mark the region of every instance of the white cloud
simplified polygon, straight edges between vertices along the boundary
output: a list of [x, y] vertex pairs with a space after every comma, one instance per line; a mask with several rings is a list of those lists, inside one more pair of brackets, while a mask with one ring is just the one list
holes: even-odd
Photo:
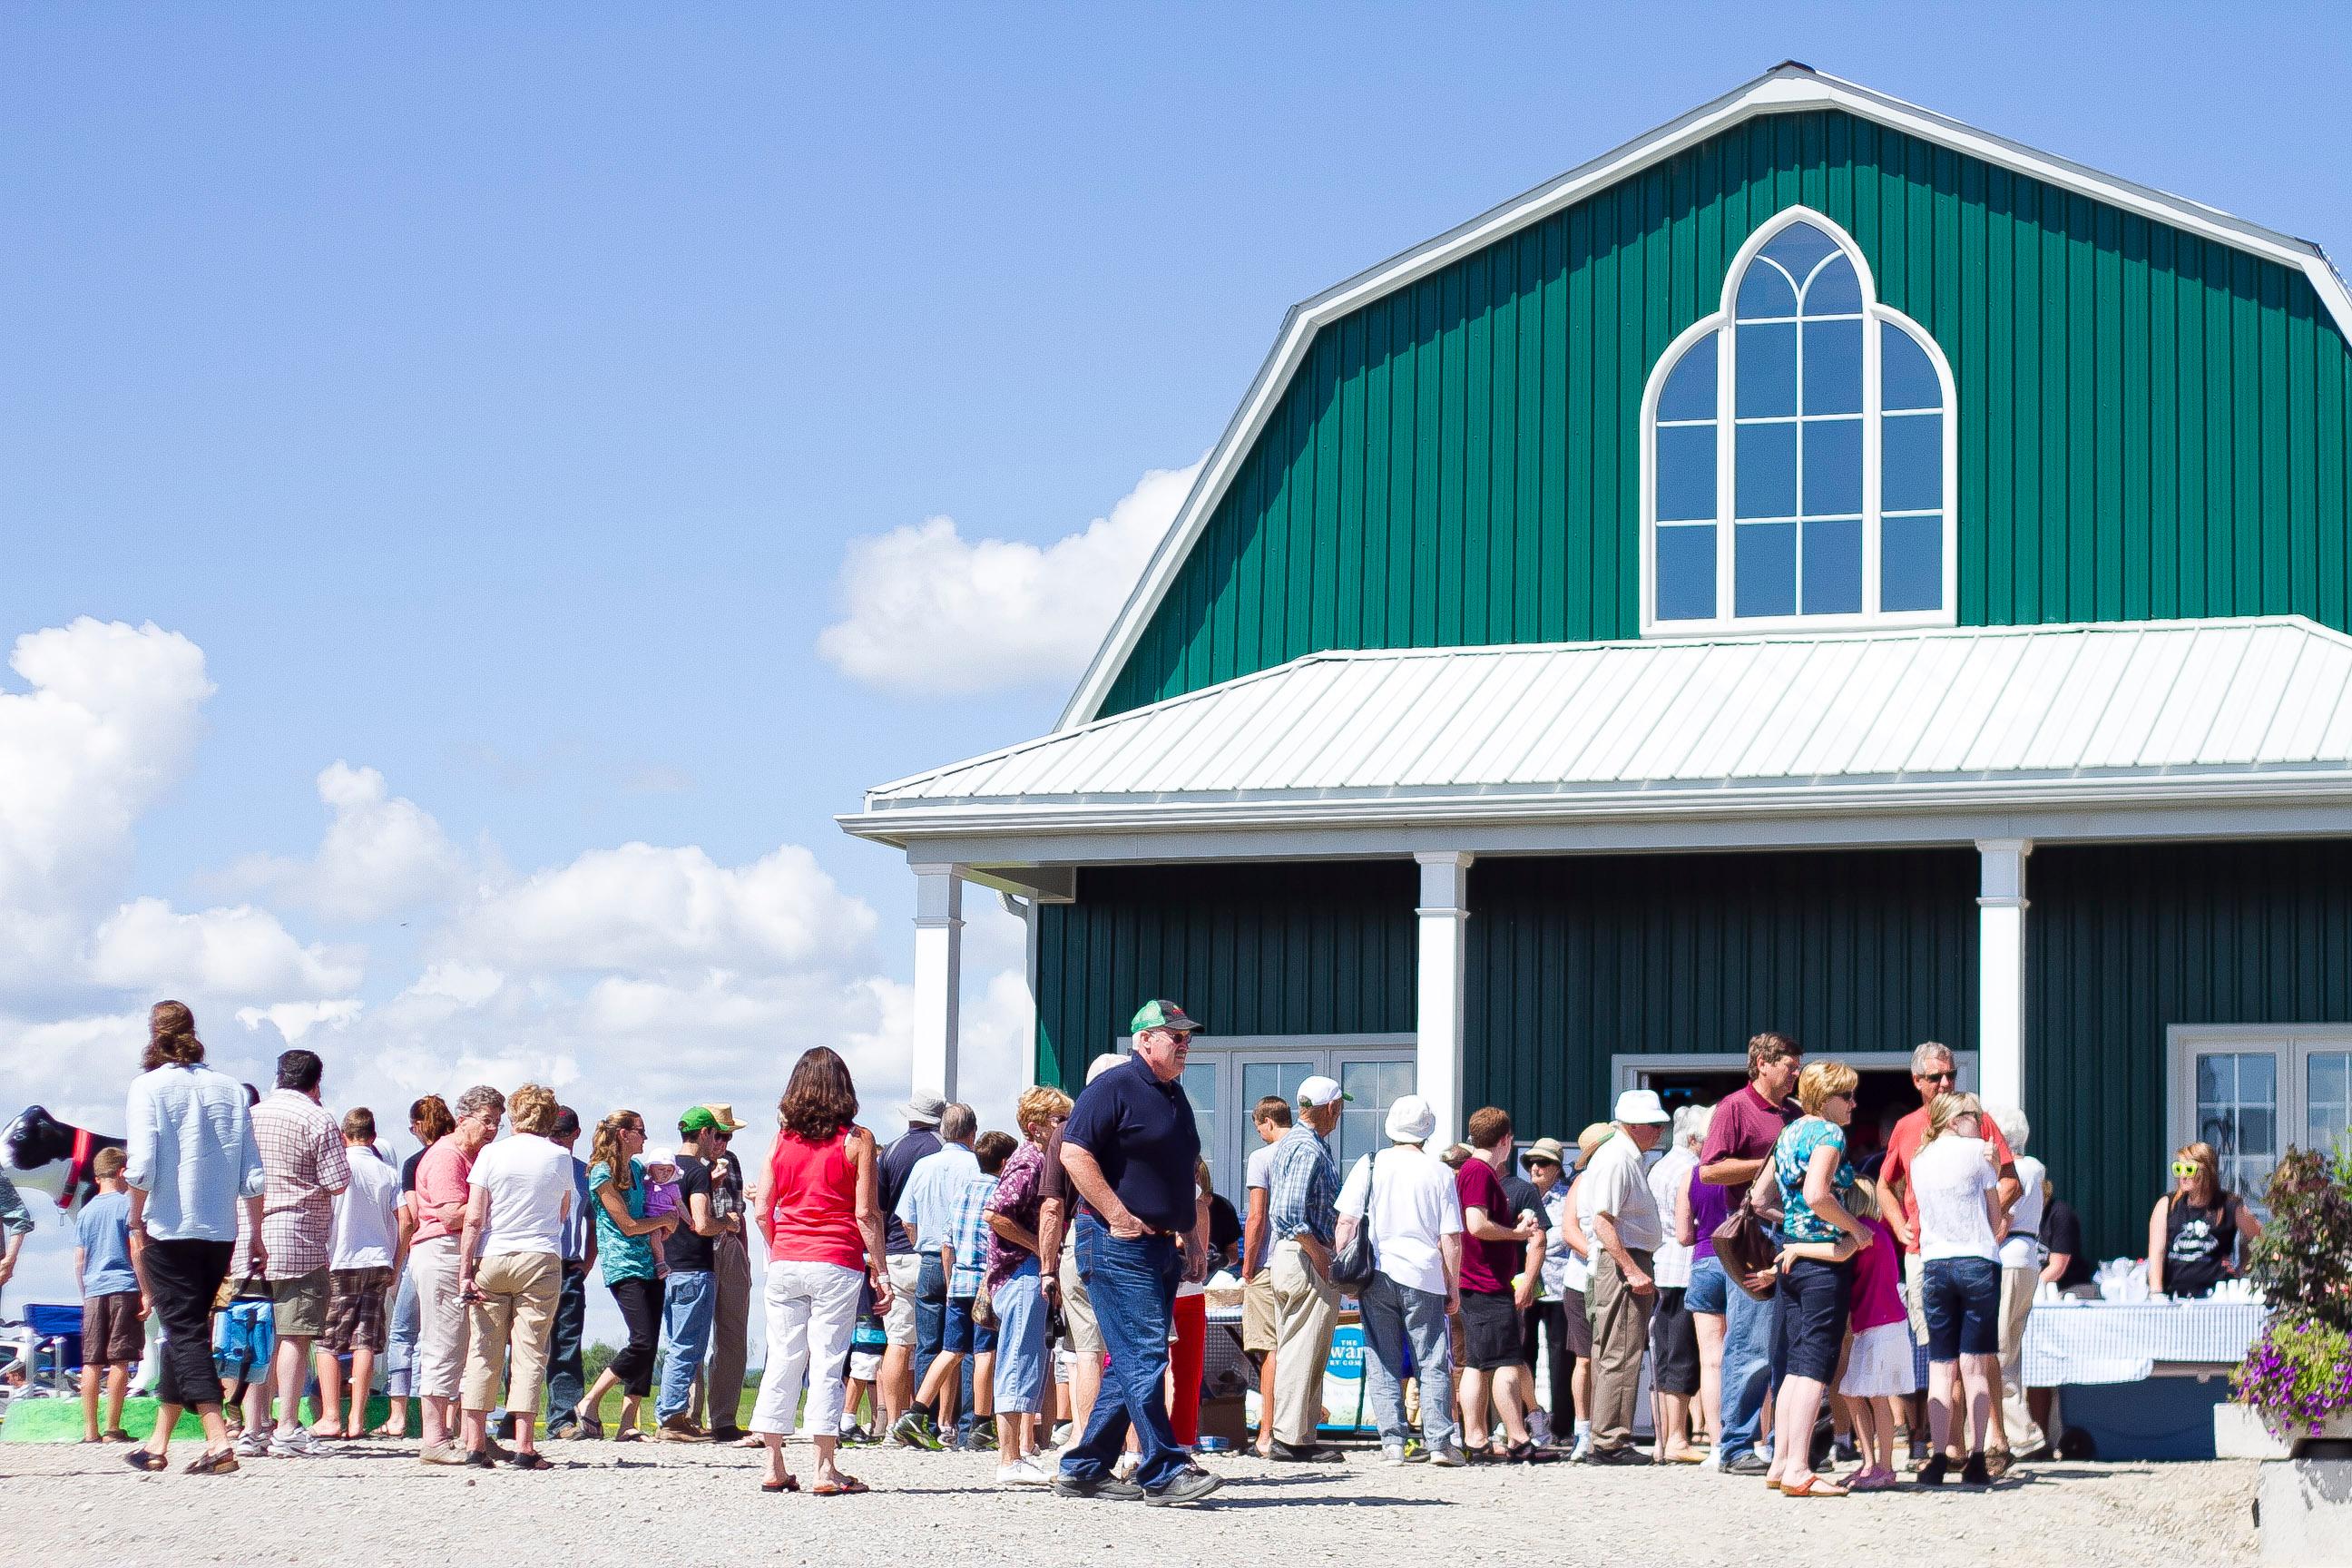
[[1102, 518], [1047, 546], [998, 539], [965, 540], [951, 518], [941, 516], [851, 542], [836, 585], [845, 616], [819, 633], [819, 655], [853, 679], [887, 690], [927, 695], [950, 695], [1068, 680], [1084, 669], [1201, 469], [1199, 461], [1181, 469], [1152, 469]]
[[364, 1004], [355, 997], [320, 1001], [279, 1003], [267, 1007], [244, 1007], [235, 1016], [247, 1028], [257, 1030], [262, 1024], [268, 1023], [289, 1046], [299, 1045], [306, 1035], [322, 1026], [337, 1030], [345, 1029], [362, 1014]]
[[721, 867], [698, 847], [665, 847], [634, 843], [583, 854], [568, 865], [490, 894], [458, 918], [446, 942], [450, 955], [509, 970], [554, 973], [610, 970], [660, 975], [719, 969], [763, 973], [847, 956], [864, 948], [875, 927], [875, 913], [862, 900], [844, 894], [804, 847], [787, 845], [744, 867]]
[[463, 889], [468, 877], [465, 860], [434, 817], [409, 798], [390, 796], [384, 775], [373, 767], [354, 767], [341, 759], [321, 771], [316, 781], [320, 799], [331, 809], [331, 821], [314, 858], [305, 863], [266, 855], [248, 857], [230, 870], [230, 880], [242, 888], [262, 891], [339, 922], [364, 923], [448, 900]]
[[144, 896], [122, 907], [99, 925], [89, 944], [85, 973], [97, 984], [146, 995], [185, 994], [216, 999], [268, 1001], [331, 997], [356, 989], [363, 975], [357, 950], [299, 942], [269, 911], [247, 904], [182, 914], [163, 900]]

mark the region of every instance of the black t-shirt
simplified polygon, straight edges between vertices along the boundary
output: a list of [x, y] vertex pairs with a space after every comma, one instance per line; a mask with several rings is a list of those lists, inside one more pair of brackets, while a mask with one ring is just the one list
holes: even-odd
[[923, 1157], [939, 1151], [943, 1145], [934, 1127], [916, 1127], [883, 1149], [877, 1162], [878, 1199], [885, 1217], [886, 1256], [905, 1256], [916, 1250], [895, 1212], [913, 1167]]
[[1541, 1190], [1531, 1181], [1515, 1174], [1504, 1174], [1500, 1178], [1505, 1195], [1510, 1206], [1509, 1223], [1516, 1224], [1520, 1215], [1533, 1213], [1539, 1225], [1547, 1223], [1547, 1215], [1543, 1205]]
[[713, 1194], [709, 1164], [698, 1157], [681, 1155], [677, 1156], [679, 1201], [677, 1213], [680, 1224], [664, 1240], [664, 1258], [671, 1271], [710, 1271], [713, 1267], [712, 1238], [699, 1235], [690, 1227], [691, 1200], [698, 1193], [708, 1203]]
[[711, 1162], [712, 1212], [715, 1219], [724, 1220], [741, 1216], [746, 1209], [744, 1186], [740, 1163], [731, 1150], [721, 1151]]
[[426, 1150], [422, 1148], [404, 1161], [400, 1169], [400, 1191], [404, 1196], [414, 1192], [415, 1184], [415, 1172]]
[[1222, 1258], [1240, 1244], [1243, 1235], [1242, 1223], [1233, 1205], [1222, 1194], [1213, 1194], [1209, 1200], [1209, 1238], [1213, 1252]]
[[2094, 1276], [2093, 1263], [2084, 1250], [2080, 1216], [2063, 1199], [2053, 1199], [2042, 1220], [2040, 1239], [2052, 1254], [2067, 1254], [2071, 1260], [2055, 1283], [2060, 1289], [2093, 1283]]
[[1084, 1147], [1093, 1156], [1105, 1181], [1129, 1212], [1150, 1227], [1171, 1234], [1190, 1231], [1196, 1217], [1195, 1166], [1201, 1148], [1192, 1108], [1180, 1082], [1163, 1083], [1140, 1058], [1131, 1058], [1119, 1068], [1107, 1071], [1082, 1091], [1063, 1131], [1066, 1147]]

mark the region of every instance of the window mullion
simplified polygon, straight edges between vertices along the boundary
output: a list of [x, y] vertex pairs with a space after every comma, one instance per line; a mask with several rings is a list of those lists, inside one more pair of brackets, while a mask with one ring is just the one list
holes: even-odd
[[1867, 310], [1863, 316], [1863, 607], [1864, 615], [1876, 615], [1881, 609], [1881, 561], [1883, 517], [1881, 476], [1882, 448], [1881, 328]]

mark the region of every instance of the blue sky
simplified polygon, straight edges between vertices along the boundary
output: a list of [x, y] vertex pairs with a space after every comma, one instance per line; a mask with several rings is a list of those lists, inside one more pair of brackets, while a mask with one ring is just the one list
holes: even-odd
[[[0, 849], [0, 897], [55, 943], [0, 979], [0, 1077], [68, 1105], [119, 1096], [125, 1012], [167, 984], [200, 994], [220, 1050], [249, 1069], [279, 1045], [275, 1025], [228, 1025], [235, 1008], [341, 996], [362, 1010], [310, 1038], [381, 1100], [467, 1067], [569, 1070], [608, 1100], [675, 1035], [709, 1049], [640, 1092], [657, 1113], [713, 1084], [747, 1106], [773, 1098], [778, 1054], [842, 1031], [888, 1059], [912, 894], [901, 865], [832, 826], [865, 785], [1047, 728], [1076, 673], [1067, 647], [997, 650], [983, 589], [891, 675], [892, 622], [849, 674], [817, 642], [899, 558], [855, 545], [952, 516], [956, 538], [1054, 545], [1213, 442], [1290, 303], [1790, 58], [2352, 254], [2352, 177], [2339, 133], [2352, 34], [2336, 8], [2159, 6], [2074, 15], [2006, 6], [1636, 6], [677, 7], [674, 6], [9, 7], [0, 14], [0, 643], [90, 616], [181, 634], [213, 691], [174, 653], [184, 699], [129, 721], [152, 775], [99, 822], [66, 800]], [[334, 870], [317, 777], [339, 760], [382, 774], [346, 792], [375, 849]], [[664, 907], [635, 871], [730, 908], [718, 933], [666, 947]], [[1110, 610], [1129, 584], [1068, 554], [1057, 591]], [[0, 776], [47, 776], [55, 758], [0, 726]], [[979, 944], [975, 1001], [1017, 952], [999, 931]], [[564, 924], [585, 887], [611, 896], [604, 924]], [[636, 841], [673, 857], [630, 869], [598, 858]], [[62, 835], [71, 874], [6, 870], [37, 860]], [[1129, 533], [1174, 493], [1164, 480], [1130, 504]], [[87, 1064], [56, 1068], [58, 1047], [102, 1043]]]

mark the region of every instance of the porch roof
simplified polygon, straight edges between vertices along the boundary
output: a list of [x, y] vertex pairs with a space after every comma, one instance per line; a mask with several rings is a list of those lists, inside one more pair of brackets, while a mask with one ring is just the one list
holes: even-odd
[[1791, 808], [1946, 809], [2275, 800], [2351, 801], [2352, 637], [2291, 616], [1585, 644], [1328, 652], [881, 785], [842, 825], [853, 834], [903, 844], [926, 837], [1321, 822], [1574, 819], [1635, 812], [1698, 816]]

